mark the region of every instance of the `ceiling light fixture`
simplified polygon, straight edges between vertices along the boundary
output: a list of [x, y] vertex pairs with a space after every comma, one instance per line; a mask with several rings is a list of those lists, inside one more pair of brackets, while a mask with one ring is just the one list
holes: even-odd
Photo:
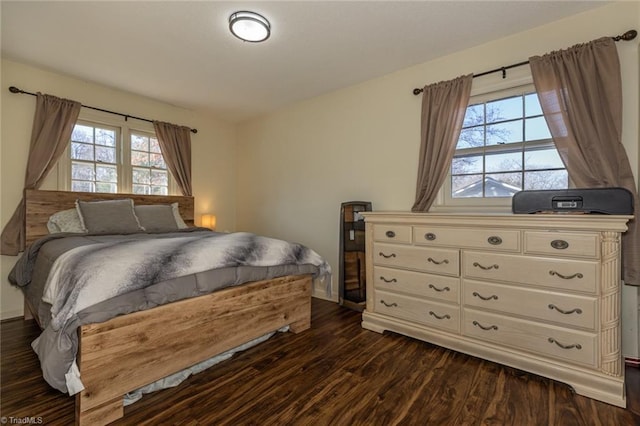
[[253, 42], [262, 42], [269, 38], [271, 26], [268, 20], [262, 16], [256, 13], [248, 11], [239, 11], [232, 14], [229, 19], [229, 28], [233, 35], [244, 41]]

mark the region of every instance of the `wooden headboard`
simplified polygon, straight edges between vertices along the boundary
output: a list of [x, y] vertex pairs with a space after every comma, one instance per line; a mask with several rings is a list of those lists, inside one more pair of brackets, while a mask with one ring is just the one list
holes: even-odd
[[179, 203], [179, 212], [187, 225], [194, 226], [194, 198], [190, 196], [168, 196], [113, 193], [74, 192], [62, 191], [38, 190], [25, 190], [25, 233], [27, 246], [37, 239], [48, 235], [47, 224], [49, 217], [58, 211], [75, 208], [75, 201], [79, 199], [85, 201], [112, 200], [127, 198], [133, 199], [134, 203], [139, 205]]

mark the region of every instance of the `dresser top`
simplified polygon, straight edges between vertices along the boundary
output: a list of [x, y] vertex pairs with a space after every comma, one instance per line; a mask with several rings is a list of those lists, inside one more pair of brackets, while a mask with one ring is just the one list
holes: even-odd
[[459, 227], [469, 227], [488, 226], [500, 228], [523, 228], [577, 230], [604, 231], [625, 232], [627, 228], [626, 223], [634, 217], [629, 215], [572, 214], [561, 213], [553, 214], [524, 214], [502, 213], [418, 213], [402, 211], [376, 211], [359, 213], [365, 217], [365, 222], [376, 223], [418, 225], [422, 224], [454, 226]]

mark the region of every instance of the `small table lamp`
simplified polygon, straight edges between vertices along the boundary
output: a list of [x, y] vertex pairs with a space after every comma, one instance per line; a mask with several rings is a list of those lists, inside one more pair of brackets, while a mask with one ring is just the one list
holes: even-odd
[[201, 217], [201, 226], [207, 228], [211, 228], [209, 229], [215, 230], [216, 226], [216, 216], [212, 214], [203, 214]]

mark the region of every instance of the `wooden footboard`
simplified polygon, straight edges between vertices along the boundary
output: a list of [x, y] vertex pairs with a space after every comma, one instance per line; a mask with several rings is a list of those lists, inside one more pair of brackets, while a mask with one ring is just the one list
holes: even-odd
[[106, 322], [82, 326], [79, 332], [79, 347], [77, 360], [85, 390], [76, 395], [76, 425], [105, 425], [123, 416], [123, 394], [134, 390], [286, 325], [295, 333], [309, 328], [311, 319], [311, 276], [288, 276], [225, 289], [214, 293], [161, 306], [151, 309], [117, 317]]

